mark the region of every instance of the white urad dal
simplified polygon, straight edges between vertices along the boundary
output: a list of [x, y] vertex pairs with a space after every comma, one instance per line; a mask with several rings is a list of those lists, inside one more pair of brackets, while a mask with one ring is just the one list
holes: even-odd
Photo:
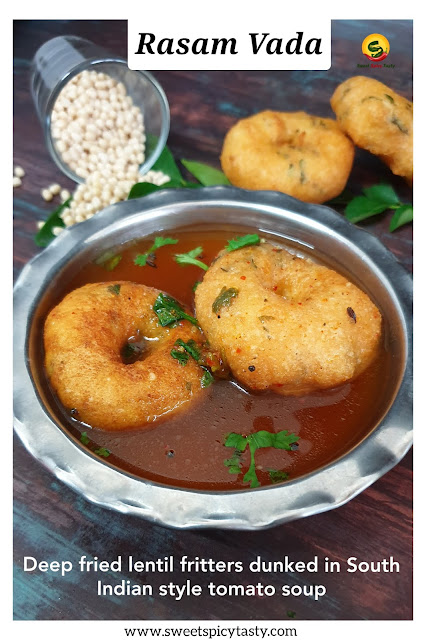
[[[160, 186], [170, 179], [160, 171], [151, 171], [141, 177], [138, 170], [145, 157], [145, 138], [143, 115], [126, 91], [125, 85], [104, 73], [86, 70], [72, 78], [61, 91], [52, 111], [52, 134], [56, 147], [65, 163], [79, 176], [86, 180], [75, 189], [70, 205], [61, 212], [61, 217], [66, 227], [84, 221], [105, 207], [125, 199], [133, 185], [138, 182], [150, 182]], [[55, 227], [53, 231], [56, 235], [62, 231], [62, 227]]]

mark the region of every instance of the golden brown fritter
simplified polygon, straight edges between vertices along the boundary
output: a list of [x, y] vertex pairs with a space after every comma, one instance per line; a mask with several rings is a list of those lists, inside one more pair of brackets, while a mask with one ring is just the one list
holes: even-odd
[[[76, 417], [83, 422], [100, 429], [117, 430], [141, 427], [180, 408], [193, 399], [201, 389], [202, 370], [191, 357], [184, 366], [171, 356], [176, 340], [203, 342], [201, 332], [187, 320], [180, 321], [175, 328], [161, 327], [152, 306], [161, 291], [139, 284], [121, 281], [114, 283], [88, 284], [71, 292], [50, 312], [45, 324], [44, 337], [46, 370], [51, 384], [65, 408], [77, 410]], [[143, 358], [131, 364], [124, 364], [122, 354], [128, 339], [135, 336], [144, 349]]]
[[285, 395], [294, 395], [336, 386], [357, 376], [370, 364], [375, 357], [381, 333], [381, 315], [367, 295], [335, 271], [294, 255], [269, 243], [232, 252], [222, 252], [206, 273], [202, 282], [196, 289], [196, 308], [198, 320], [212, 347], [220, 352], [229, 365], [234, 376], [249, 388], [260, 390], [270, 389]]
[[224, 141], [221, 158], [222, 169], [232, 184], [239, 187], [257, 190], [277, 190], [307, 202], [322, 203], [340, 194], [347, 182], [352, 166], [354, 155], [354, 146], [334, 120], [312, 116], [303, 112], [287, 113], [264, 111], [236, 123], [227, 134]]
[[405, 177], [410, 184], [413, 178], [413, 103], [401, 96], [384, 84], [372, 78], [357, 76], [348, 79], [337, 87], [331, 99], [331, 105], [341, 127], [351, 138], [356, 145], [380, 157], [389, 167], [394, 174]]

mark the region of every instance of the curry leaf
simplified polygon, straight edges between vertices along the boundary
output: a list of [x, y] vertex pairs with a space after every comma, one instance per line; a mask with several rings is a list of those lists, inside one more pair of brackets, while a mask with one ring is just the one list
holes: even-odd
[[46, 220], [44, 224], [35, 236], [34, 240], [37, 246], [42, 247], [46, 247], [56, 237], [53, 233], [53, 227], [65, 227], [65, 224], [60, 216], [63, 210], [68, 207], [71, 201], [71, 198], [69, 198], [56, 209], [52, 212]]
[[371, 200], [365, 196], [357, 196], [348, 204], [345, 210], [345, 215], [348, 220], [355, 223], [368, 218], [384, 211], [388, 209], [388, 204], [379, 202], [374, 200]]
[[209, 166], [203, 163], [181, 159], [181, 162], [185, 167], [203, 186], [226, 185], [230, 185], [229, 181], [223, 172], [215, 168]]
[[183, 184], [179, 181], [172, 180], [160, 186], [155, 185], [148, 182], [144, 182], [136, 183], [131, 189], [127, 198], [128, 199], [132, 199], [142, 197], [158, 191], [163, 189], [172, 188], [182, 188]]
[[177, 182], [183, 185], [183, 178], [170, 150], [166, 145], [153, 166], [151, 170], [160, 171], [169, 177], [170, 181]]
[[346, 218], [352, 222], [356, 223], [369, 218], [390, 209], [396, 210], [390, 222], [390, 232], [413, 220], [413, 209], [411, 204], [401, 203], [395, 191], [391, 185], [387, 184], [377, 184], [363, 190], [363, 195], [354, 197], [347, 205], [345, 211]]
[[413, 219], [413, 209], [412, 205], [403, 205], [398, 208], [395, 212], [390, 222], [389, 230], [392, 232], [398, 228], [412, 221]]
[[364, 195], [371, 200], [374, 200], [378, 202], [385, 203], [389, 205], [396, 205], [400, 204], [399, 199], [396, 193], [391, 185], [382, 183], [363, 189]]

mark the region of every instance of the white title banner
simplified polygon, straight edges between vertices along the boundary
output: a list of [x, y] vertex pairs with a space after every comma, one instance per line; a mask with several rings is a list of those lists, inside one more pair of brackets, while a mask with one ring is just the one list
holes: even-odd
[[142, 18], [130, 18], [128, 24], [128, 66], [134, 70], [201, 70], [206, 69], [227, 70], [328, 70], [331, 65], [331, 21], [326, 19], [313, 21], [297, 19], [286, 19], [282, 16], [269, 14], [261, 19], [247, 14], [239, 21], [231, 21], [215, 16], [197, 25], [194, 21], [188, 21], [187, 26], [182, 24], [182, 20], [173, 21], [173, 15], [147, 14]]

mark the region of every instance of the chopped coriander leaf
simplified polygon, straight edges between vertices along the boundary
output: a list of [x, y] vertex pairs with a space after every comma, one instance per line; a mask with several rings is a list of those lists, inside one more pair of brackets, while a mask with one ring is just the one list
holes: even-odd
[[80, 437], [80, 441], [85, 445], [88, 445], [90, 441], [89, 437], [87, 436], [87, 432], [82, 432]]
[[228, 472], [231, 474], [240, 474], [241, 470], [242, 463], [240, 459], [243, 452], [236, 450], [232, 456], [224, 461], [224, 465], [228, 468]]
[[166, 294], [160, 293], [153, 306], [153, 309], [157, 316], [161, 326], [165, 326], [173, 324], [180, 320], [186, 319], [196, 326], [198, 324], [197, 320], [192, 316], [186, 313], [175, 299]]
[[134, 345], [132, 343], [126, 342], [123, 348], [122, 347], [122, 352], [121, 354], [123, 359], [129, 359], [133, 356], [136, 349]]
[[178, 264], [185, 265], [190, 265], [197, 266], [207, 271], [208, 267], [206, 264], [199, 260], [197, 260], [197, 257], [202, 254], [203, 250], [202, 247], [198, 247], [188, 252], [183, 254], [176, 254], [175, 259]]
[[225, 446], [230, 447], [235, 447], [238, 451], [243, 452], [247, 445], [247, 437], [233, 432], [230, 432], [226, 437], [225, 442]]
[[235, 288], [226, 289], [226, 287], [223, 287], [220, 293], [215, 300], [212, 305], [212, 310], [216, 315], [220, 311], [222, 307], [229, 307], [233, 301], [234, 298], [238, 296], [239, 291]]
[[122, 258], [122, 256], [120, 255], [116, 255], [109, 261], [104, 265], [106, 270], [108, 271], [112, 271], [120, 262]]
[[288, 610], [287, 612], [287, 616], [290, 618], [295, 618], [296, 616], [296, 612], [291, 610]]
[[101, 266], [108, 271], [113, 271], [120, 262], [123, 257], [119, 254], [114, 254], [114, 252], [110, 250], [105, 252], [94, 261], [97, 265]]
[[193, 292], [195, 292], [197, 288], [201, 283], [201, 281], [196, 281], [193, 286], [192, 289]]
[[[160, 248], [164, 246], [177, 244], [179, 240], [171, 238], [165, 237], [160, 237], [156, 237], [153, 244], [146, 253], [142, 254], [138, 254], [134, 260], [135, 265], [143, 267], [147, 265], [152, 266], [155, 259], [155, 251]], [[148, 258], [152, 257], [151, 262]]]
[[276, 484], [286, 480], [289, 478], [289, 474], [287, 472], [278, 470], [268, 469], [268, 473], [271, 481], [274, 484]]
[[189, 358], [189, 354], [187, 352], [176, 349], [172, 349], [170, 353], [171, 356], [178, 361], [181, 365], [185, 366], [187, 363]]
[[395, 125], [399, 130], [402, 133], [406, 135], [410, 134], [409, 133], [409, 131], [407, 127], [402, 123], [400, 119], [399, 119], [395, 116], [393, 116], [391, 120], [391, 123]]
[[109, 450], [103, 447], [101, 447], [99, 448], [94, 450], [94, 453], [102, 457], [108, 457], [111, 453]]
[[142, 266], [140, 267], [146, 266], [147, 260], [149, 255], [148, 253], [146, 254], [138, 254], [134, 260], [134, 264], [137, 266]]
[[114, 285], [108, 286], [108, 288], [107, 288], [109, 292], [117, 296], [120, 294], [121, 285], [120, 284], [116, 284]]
[[257, 245], [260, 243], [260, 238], [258, 234], [249, 234], [242, 237], [237, 237], [228, 241], [228, 243], [225, 248], [229, 252], [248, 246]]
[[225, 446], [235, 448], [242, 453], [248, 445], [250, 453], [250, 466], [243, 478], [243, 482], [250, 482], [250, 488], [261, 486], [256, 474], [255, 457], [255, 453], [257, 449], [271, 447], [278, 449], [292, 450], [292, 444], [296, 442], [300, 438], [294, 434], [290, 434], [285, 430], [275, 433], [268, 432], [262, 430], [246, 436], [234, 433], [229, 433], [225, 441]]
[[176, 345], [181, 346], [188, 354], [192, 356], [195, 361], [198, 362], [200, 358], [200, 353], [199, 349], [198, 349], [195, 341], [191, 339], [186, 344], [182, 339], [178, 339], [175, 344]]
[[124, 345], [121, 350], [121, 357], [124, 364], [133, 364], [139, 360], [140, 361], [146, 347], [143, 338], [142, 339], [134, 342], [127, 341]]
[[209, 386], [214, 382], [214, 378], [210, 371], [206, 368], [203, 375], [201, 379], [201, 388], [205, 388]]

